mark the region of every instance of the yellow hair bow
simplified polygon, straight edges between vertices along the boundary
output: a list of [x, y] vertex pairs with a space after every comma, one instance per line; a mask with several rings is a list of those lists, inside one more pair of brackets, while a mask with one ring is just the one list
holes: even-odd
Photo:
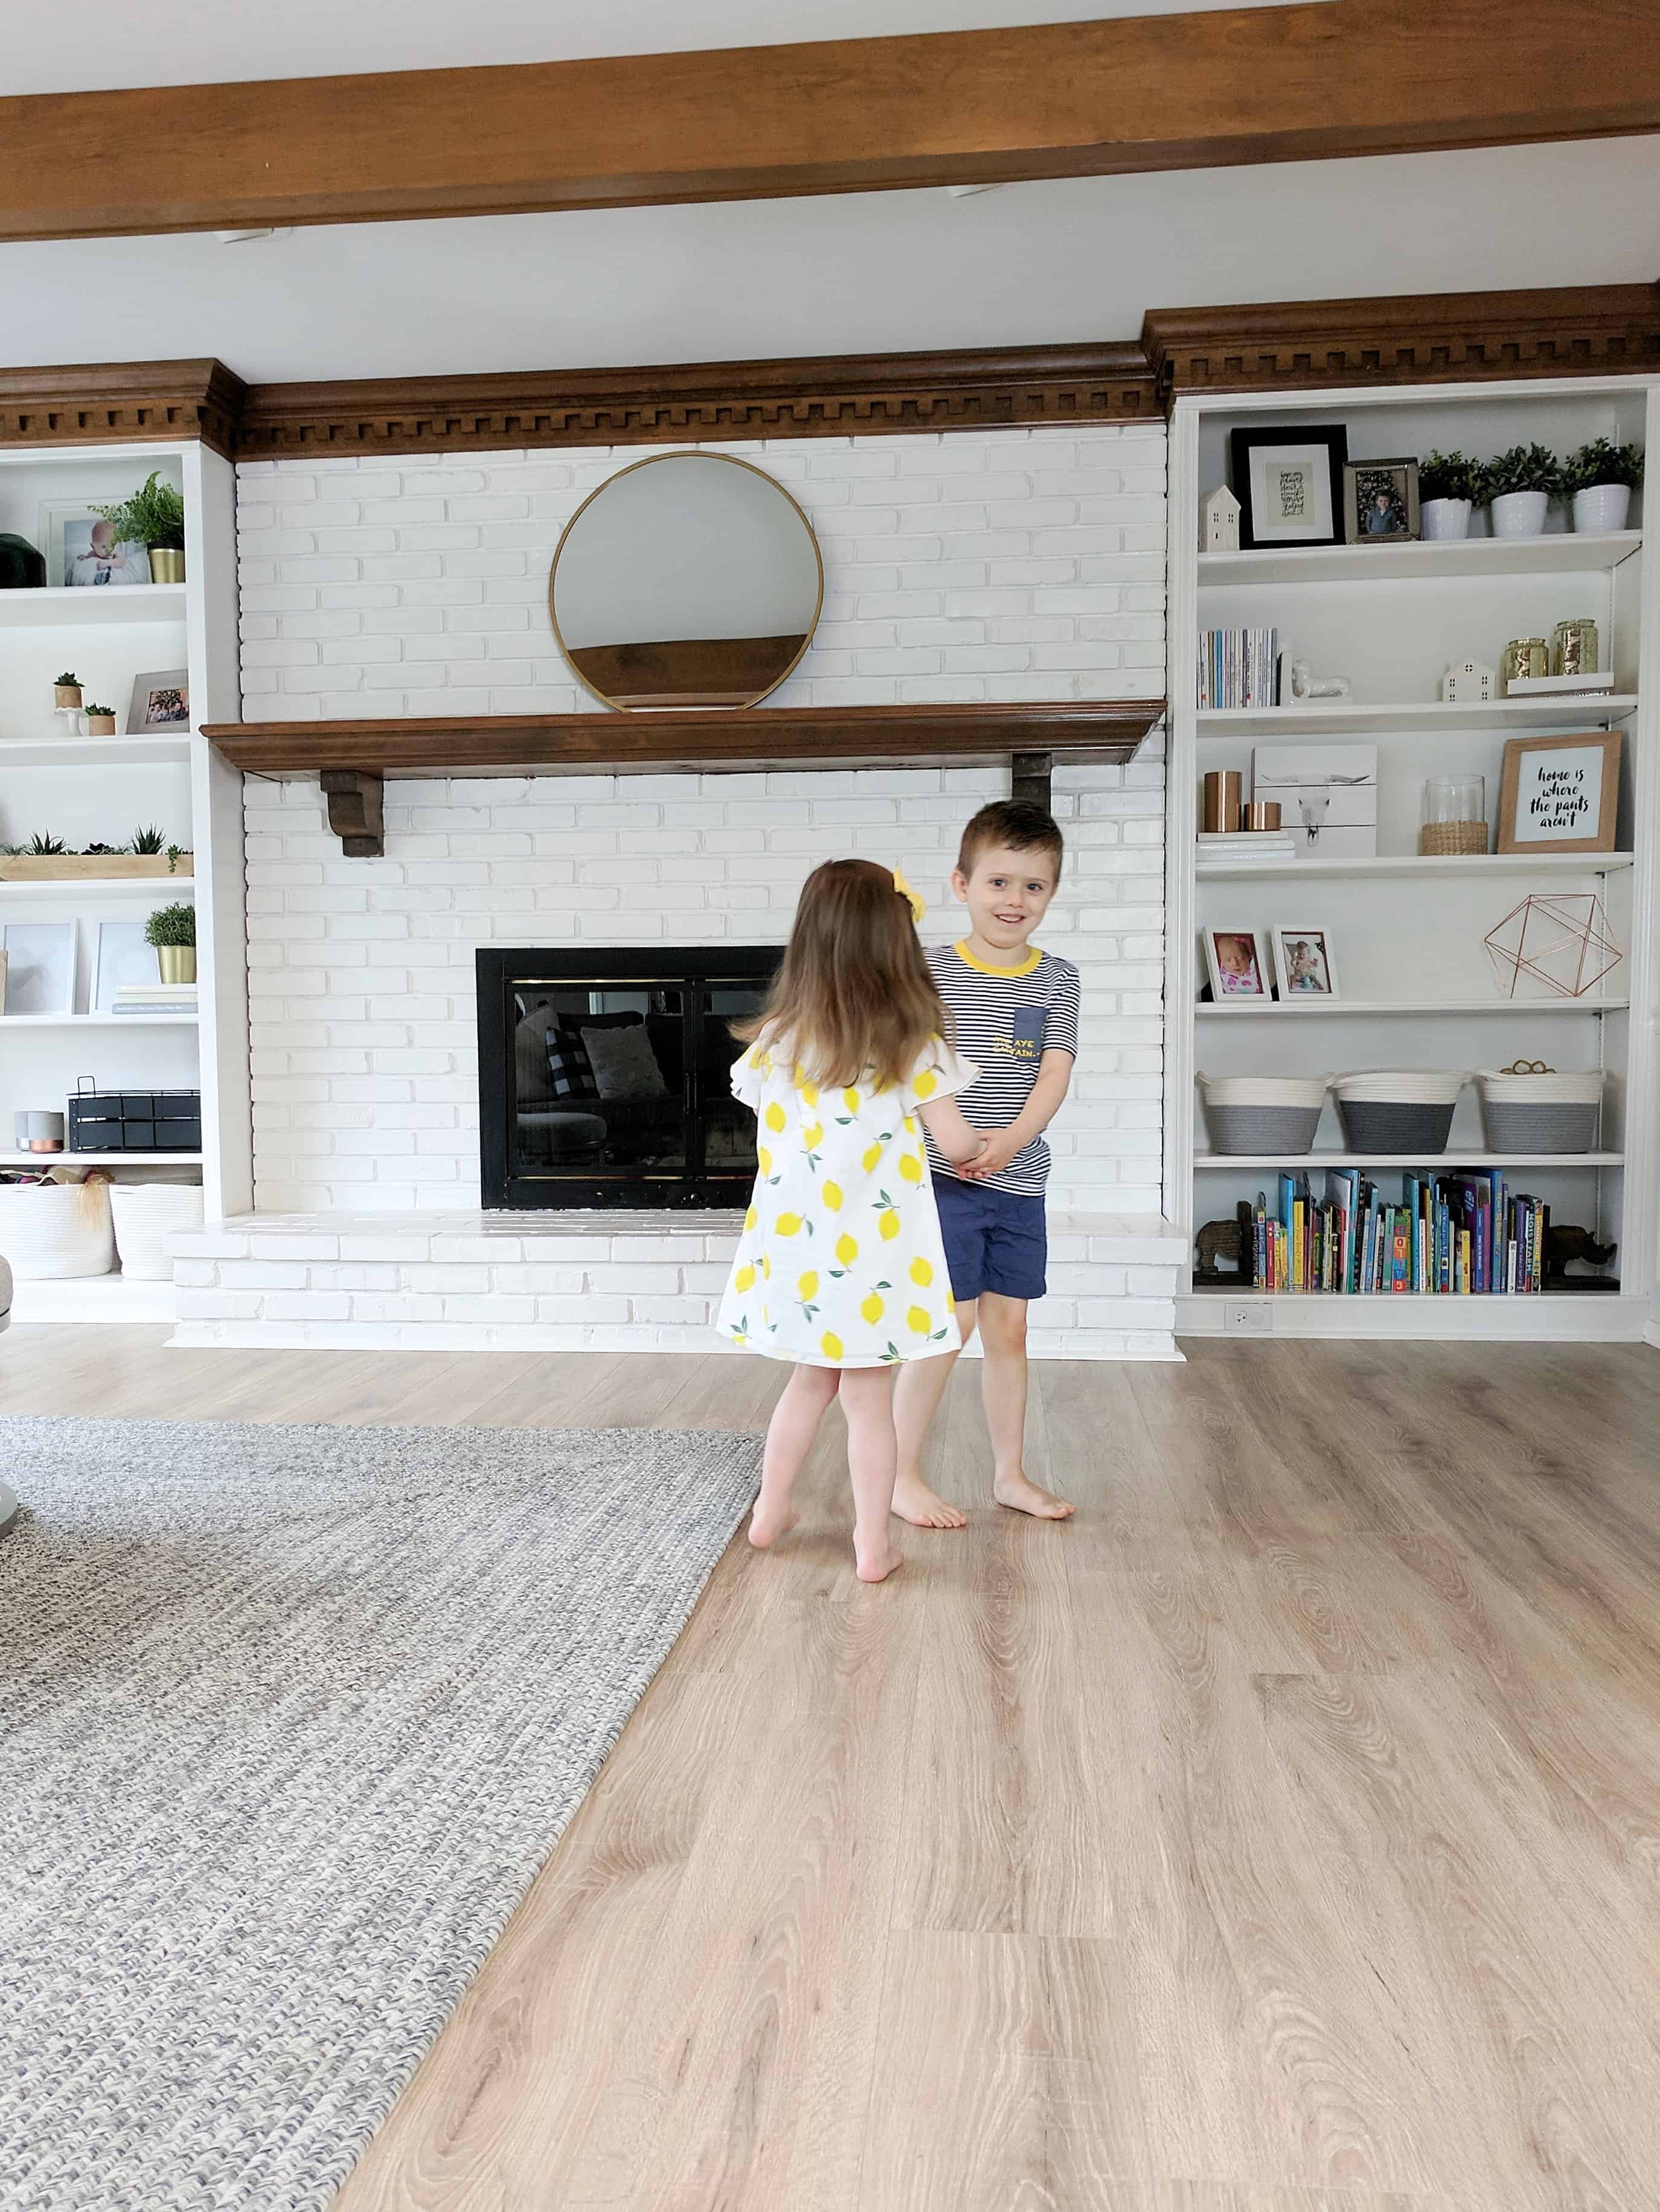
[[896, 892], [907, 900], [910, 907], [914, 925], [920, 926], [926, 912], [925, 902], [909, 884], [901, 871], [895, 869], [891, 872]]

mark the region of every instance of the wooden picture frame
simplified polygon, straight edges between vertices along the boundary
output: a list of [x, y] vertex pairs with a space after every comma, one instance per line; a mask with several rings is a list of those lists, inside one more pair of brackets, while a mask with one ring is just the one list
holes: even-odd
[[1604, 853], [1616, 849], [1622, 738], [1620, 732], [1584, 732], [1511, 738], [1505, 745], [1496, 849], [1499, 854]]
[[[1343, 543], [1343, 470], [1348, 453], [1346, 425], [1280, 425], [1273, 427], [1236, 426], [1230, 434], [1230, 486], [1241, 502], [1239, 543], [1243, 550], [1332, 546]], [[1297, 517], [1274, 507], [1268, 496], [1273, 473], [1294, 470], [1299, 474], [1304, 514]]]
[[[1414, 456], [1347, 462], [1343, 468], [1343, 510], [1346, 542], [1353, 544], [1374, 545], [1418, 541], [1421, 533], [1418, 460]], [[1377, 509], [1380, 499], [1387, 503], [1386, 512]]]
[[[1267, 932], [1256, 928], [1213, 925], [1204, 927], [1203, 939], [1207, 968], [1213, 1001], [1219, 1006], [1249, 1003], [1266, 1005], [1273, 1002], [1274, 974]], [[1251, 949], [1247, 969], [1240, 969], [1240, 945], [1248, 942]]]
[[1274, 926], [1271, 933], [1280, 998], [1283, 1004], [1306, 1004], [1320, 999], [1331, 1000], [1341, 996], [1330, 929], [1327, 925]]

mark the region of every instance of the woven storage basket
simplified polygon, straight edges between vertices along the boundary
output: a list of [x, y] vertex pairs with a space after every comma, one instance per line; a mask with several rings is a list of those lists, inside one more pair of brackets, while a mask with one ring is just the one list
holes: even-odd
[[1365, 1071], [1331, 1079], [1348, 1149], [1358, 1152], [1440, 1154], [1445, 1149], [1459, 1094], [1468, 1077], [1465, 1071]]
[[173, 1234], [203, 1227], [204, 1201], [200, 1185], [118, 1183], [111, 1187], [111, 1202], [116, 1244], [123, 1275], [136, 1280], [171, 1280], [173, 1267], [166, 1250], [166, 1240]]
[[1305, 1154], [1311, 1149], [1325, 1097], [1327, 1079], [1323, 1075], [1311, 1078], [1237, 1076], [1212, 1079], [1202, 1074], [1198, 1077], [1204, 1099], [1206, 1120], [1213, 1149], [1220, 1154], [1261, 1156]]
[[0, 1185], [0, 1245], [19, 1280], [87, 1277], [109, 1273], [115, 1260], [108, 1184], [91, 1182], [82, 1184]]
[[1576, 1153], [1590, 1151], [1595, 1145], [1603, 1086], [1602, 1071], [1519, 1074], [1483, 1070], [1478, 1078], [1488, 1144], [1493, 1150], [1521, 1152]]

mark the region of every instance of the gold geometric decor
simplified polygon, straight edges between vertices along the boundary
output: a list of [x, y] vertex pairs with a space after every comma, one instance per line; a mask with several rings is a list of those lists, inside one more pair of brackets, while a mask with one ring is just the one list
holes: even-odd
[[1521, 975], [1529, 975], [1556, 995], [1577, 998], [1587, 994], [1624, 957], [1612, 935], [1602, 898], [1594, 893], [1529, 895], [1484, 939], [1485, 947], [1510, 996], [1515, 998]]

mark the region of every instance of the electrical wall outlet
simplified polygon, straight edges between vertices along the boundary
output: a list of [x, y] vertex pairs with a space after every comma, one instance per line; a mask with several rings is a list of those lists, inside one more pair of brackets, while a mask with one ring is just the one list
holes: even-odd
[[1267, 1301], [1225, 1302], [1223, 1316], [1225, 1331], [1231, 1333], [1271, 1334], [1273, 1330], [1273, 1310]]

